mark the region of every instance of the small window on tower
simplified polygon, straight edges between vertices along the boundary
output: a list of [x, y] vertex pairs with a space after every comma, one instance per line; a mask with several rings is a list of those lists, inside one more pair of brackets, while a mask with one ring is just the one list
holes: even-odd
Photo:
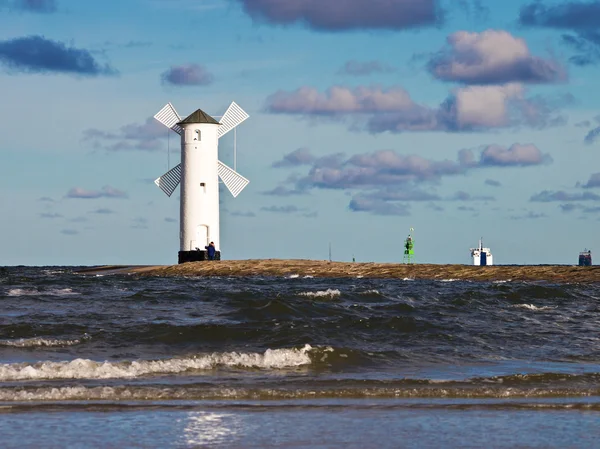
[[198, 128], [196, 131], [197, 136], [196, 136], [195, 140], [200, 141], [201, 139], [201, 132]]

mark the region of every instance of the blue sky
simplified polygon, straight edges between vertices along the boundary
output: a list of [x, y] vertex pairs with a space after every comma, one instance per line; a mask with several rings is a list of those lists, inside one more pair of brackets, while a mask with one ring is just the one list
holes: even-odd
[[[179, 162], [179, 139], [151, 118], [169, 100], [183, 116], [199, 108], [218, 116], [234, 100], [251, 115], [238, 129], [238, 171], [252, 182], [237, 198], [222, 190], [221, 247], [223, 258], [327, 258], [329, 242], [335, 260], [393, 262], [402, 260], [402, 242], [413, 226], [417, 261], [423, 263], [469, 263], [469, 248], [482, 236], [499, 264], [576, 263], [579, 250], [597, 248], [600, 213], [600, 90], [595, 86], [600, 73], [600, 1], [382, 0], [135, 0], [94, 2], [67, 0], [0, 0], [0, 206], [4, 212], [0, 227], [0, 265], [175, 264], [178, 250], [178, 191], [169, 199], [151, 181]], [[233, 165], [233, 134], [221, 141], [220, 159]]]

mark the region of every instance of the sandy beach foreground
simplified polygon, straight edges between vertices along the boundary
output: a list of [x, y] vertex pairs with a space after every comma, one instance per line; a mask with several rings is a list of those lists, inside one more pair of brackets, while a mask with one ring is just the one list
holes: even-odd
[[342, 278], [346, 277], [432, 279], [540, 281], [561, 282], [600, 282], [600, 266], [583, 267], [560, 265], [519, 265], [481, 267], [460, 265], [415, 264], [411, 265], [387, 263], [364, 263], [334, 262], [314, 260], [292, 260], [264, 259], [262, 260], [241, 260], [196, 262], [170, 266], [148, 266], [138, 267], [114, 266], [96, 267], [85, 270], [86, 272], [127, 273], [149, 276], [293, 276], [331, 277]]

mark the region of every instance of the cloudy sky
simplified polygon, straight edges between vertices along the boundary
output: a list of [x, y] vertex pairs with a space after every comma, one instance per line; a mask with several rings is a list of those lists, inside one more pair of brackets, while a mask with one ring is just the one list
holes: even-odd
[[[61, 265], [120, 263], [164, 264], [177, 262], [179, 190], [169, 199], [152, 182], [179, 162], [179, 139], [151, 118], [169, 100], [183, 116], [199, 108], [218, 117], [233, 99], [251, 115], [237, 132], [237, 169], [252, 182], [237, 198], [222, 190], [221, 248], [224, 258], [327, 258], [330, 242], [333, 259], [390, 262], [402, 260], [402, 241], [413, 226], [418, 263], [469, 263], [469, 250], [482, 235], [498, 264], [576, 263], [579, 250], [600, 248], [600, 48], [600, 1], [554, 0], [247, 0], [0, 0], [0, 205], [4, 214], [0, 226], [0, 265]], [[221, 141], [220, 159], [233, 166], [233, 132]]]

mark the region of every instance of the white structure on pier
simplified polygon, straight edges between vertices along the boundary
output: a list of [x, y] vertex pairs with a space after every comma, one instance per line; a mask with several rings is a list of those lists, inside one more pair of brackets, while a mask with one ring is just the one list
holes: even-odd
[[490, 248], [483, 247], [483, 243], [482, 237], [479, 241], [479, 247], [470, 249], [471, 255], [473, 261], [473, 265], [480, 266], [493, 265], [493, 257]]
[[181, 182], [180, 209], [180, 240], [179, 263], [206, 259], [205, 247], [213, 241], [217, 252], [216, 258], [220, 260], [219, 203], [219, 177], [235, 198], [245, 188], [249, 181], [234, 170], [218, 160], [218, 140], [248, 118], [248, 114], [233, 102], [219, 121], [199, 109], [183, 120], [169, 102], [153, 117], [181, 136], [181, 163], [154, 181], [170, 197], [176, 188]]

